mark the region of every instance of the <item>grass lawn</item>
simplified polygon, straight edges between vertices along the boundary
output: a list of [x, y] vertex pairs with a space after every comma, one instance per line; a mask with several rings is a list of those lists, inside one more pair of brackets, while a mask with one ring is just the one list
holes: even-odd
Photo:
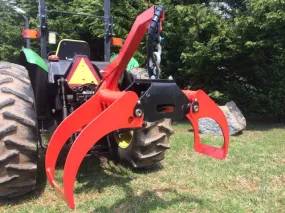
[[[64, 201], [60, 199], [46, 181], [45, 172], [41, 168], [37, 192], [27, 196], [23, 199], [15, 202], [1, 204], [0, 212], [80, 212], [128, 212], [132, 213], [141, 212], [231, 212], [271, 212], [285, 212], [285, 125], [279, 124], [254, 124], [250, 123], [242, 135], [231, 137], [229, 154], [226, 160], [221, 161], [193, 152], [193, 134], [189, 131], [189, 126], [185, 124], [179, 124], [175, 125], [176, 134], [172, 136], [171, 141], [172, 148], [168, 151], [165, 159], [159, 169], [146, 173], [136, 173], [112, 162], [100, 161], [93, 158], [87, 159], [82, 165], [75, 184], [75, 201], [76, 209], [72, 211], [68, 208]], [[212, 144], [219, 144], [220, 137], [207, 135], [202, 135], [203, 139]], [[58, 169], [57, 175], [58, 181], [62, 176], [62, 170]]]

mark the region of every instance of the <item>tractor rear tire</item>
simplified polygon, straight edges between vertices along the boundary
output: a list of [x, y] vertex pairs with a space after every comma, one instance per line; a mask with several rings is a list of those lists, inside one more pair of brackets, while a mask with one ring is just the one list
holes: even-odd
[[165, 120], [154, 122], [148, 122], [146, 127], [138, 129], [133, 131], [132, 138], [131, 142], [127, 148], [122, 148], [118, 145], [118, 155], [121, 162], [126, 165], [131, 167], [133, 169], [149, 169], [154, 167], [158, 165], [160, 161], [162, 161], [165, 157], [165, 151], [170, 148], [169, 138], [173, 134], [173, 130], [171, 126], [171, 119], [163, 119]]
[[38, 157], [37, 152], [37, 121], [36, 112], [34, 106], [34, 96], [32, 86], [28, 76], [28, 71], [22, 66], [16, 64], [5, 62], [0, 62], [0, 199], [4, 200], [21, 196], [27, 194], [35, 189], [37, 173], [37, 161]]
[[[126, 148], [122, 148], [118, 145], [118, 152], [119, 160], [124, 164], [129, 166], [133, 169], [149, 169], [154, 167], [158, 165], [165, 157], [165, 151], [170, 148], [170, 137], [174, 132], [171, 123], [171, 119], [164, 119], [159, 121], [153, 122], [147, 122], [147, 126], [136, 130], [132, 131], [132, 138], [130, 144]], [[140, 68], [134, 68], [128, 73], [132, 79], [149, 79], [149, 75], [144, 69]]]

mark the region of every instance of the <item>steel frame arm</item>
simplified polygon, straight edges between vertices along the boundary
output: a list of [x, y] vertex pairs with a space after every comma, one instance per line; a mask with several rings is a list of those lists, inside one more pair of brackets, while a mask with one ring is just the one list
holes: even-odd
[[[127, 67], [128, 64], [130, 60], [136, 51], [142, 39], [146, 33], [151, 21], [154, 14], [155, 8], [155, 6], [152, 6], [137, 17], [135, 22], [132, 27], [130, 32], [117, 58], [105, 68], [103, 68], [104, 73], [103, 74], [103, 78], [106, 82], [106, 88], [113, 90], [117, 90], [117, 86], [119, 82], [120, 78]], [[161, 17], [160, 20], [162, 22], [164, 18], [164, 11]], [[162, 30], [162, 28], [159, 29]]]

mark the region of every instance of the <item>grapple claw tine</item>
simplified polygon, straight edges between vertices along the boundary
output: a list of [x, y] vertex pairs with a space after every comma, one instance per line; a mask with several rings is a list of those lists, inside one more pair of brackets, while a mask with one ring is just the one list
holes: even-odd
[[[59, 154], [62, 148], [67, 141], [70, 136], [77, 131], [90, 122], [95, 117], [103, 111], [100, 104], [100, 98], [98, 94], [96, 94], [66, 118], [58, 127], [54, 133], [48, 145], [47, 151], [46, 153], [45, 164], [48, 180], [51, 186], [55, 187], [54, 175], [56, 163]], [[104, 82], [100, 87], [104, 87]]]
[[[133, 92], [114, 92], [102, 91], [100, 97], [101, 95], [101, 101], [105, 103], [111, 96], [111, 100], [116, 94], [119, 98], [89, 124], [87, 125], [77, 138], [73, 144], [68, 154], [65, 165], [64, 170], [64, 193], [65, 199], [68, 205], [73, 209], [74, 207], [74, 195], [73, 197], [74, 184], [76, 177], [77, 172], [82, 161], [92, 146], [100, 139], [104, 136], [118, 129], [131, 128], [137, 128], [142, 127], [142, 123], [143, 117], [133, 117], [134, 111], [135, 106], [138, 100], [138, 96]], [[112, 120], [112, 122], [106, 122]]]
[[[229, 145], [229, 129], [227, 119], [222, 111], [215, 103], [203, 90], [193, 91], [185, 90], [183, 91], [190, 101], [191, 105], [190, 112], [186, 116], [190, 121], [194, 130], [194, 147], [195, 151], [212, 157], [218, 159], [223, 159], [227, 156]], [[217, 122], [221, 129], [223, 134], [224, 142], [223, 147], [219, 148], [202, 143], [199, 134], [199, 130], [198, 119], [207, 117], [212, 119]]]

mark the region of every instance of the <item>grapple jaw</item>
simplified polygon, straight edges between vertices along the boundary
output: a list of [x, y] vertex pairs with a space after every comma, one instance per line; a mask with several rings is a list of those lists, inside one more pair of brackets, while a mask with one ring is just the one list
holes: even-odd
[[[223, 112], [212, 100], [204, 91], [200, 90], [196, 91], [184, 90], [185, 94], [190, 101], [189, 112], [186, 116], [189, 120], [192, 125], [194, 133], [194, 147], [195, 151], [214, 158], [218, 159], [222, 159], [226, 158], [228, 152], [229, 144], [229, 129], [227, 120]], [[202, 118], [210, 118], [216, 121], [222, 130], [224, 142], [223, 146], [220, 148], [212, 146], [202, 143], [200, 138], [198, 120]]]
[[[141, 128], [143, 125], [143, 120], [152, 121], [152, 117], [159, 118], [177, 118], [183, 115], [187, 117], [192, 125], [194, 130], [194, 147], [195, 151], [217, 159], [224, 159], [227, 154], [229, 143], [229, 133], [228, 124], [224, 114], [221, 110], [202, 90], [196, 91], [181, 91], [177, 85], [173, 82], [162, 82], [147, 80], [134, 82], [142, 86], [143, 82], [150, 85], [141, 97], [137, 96], [138, 91], [112, 91], [105, 88], [105, 81], [101, 84], [96, 94], [92, 97], [84, 104], [67, 117], [56, 130], [52, 137], [47, 150], [46, 161], [46, 171], [49, 182], [72, 209], [74, 206], [74, 199], [73, 194], [74, 184], [79, 166], [89, 150], [103, 137], [119, 129], [130, 129]], [[211, 118], [217, 122], [220, 126], [224, 135], [224, 145], [220, 148], [201, 143], [199, 135], [198, 118], [206, 117]], [[70, 136], [81, 129], [81, 131], [72, 146], [68, 154], [64, 168], [64, 172], [63, 183], [64, 189], [61, 189], [55, 181], [55, 174], [54, 176], [56, 162], [60, 151]], [[166, 106], [164, 111], [161, 111], [159, 102], [156, 102], [158, 94], [165, 102], [161, 105]], [[137, 109], [141, 110], [144, 114], [136, 115]], [[150, 92], [155, 90], [156, 93]]]
[[[72, 209], [74, 208], [74, 203], [73, 190], [77, 172], [83, 159], [91, 148], [104, 136], [118, 129], [132, 129], [142, 127], [143, 120], [143, 116], [139, 117], [134, 117], [134, 109], [139, 99], [136, 93], [130, 91], [126, 92], [112, 91], [105, 89], [104, 90], [105, 84], [103, 83], [96, 94], [84, 104], [66, 118], [56, 130], [53, 135], [48, 146], [45, 162], [47, 176], [50, 184], [53, 187]], [[63, 185], [65, 188], [61, 189], [55, 180], [55, 168], [57, 159], [60, 151], [70, 136], [81, 128], [82, 130], [74, 142], [67, 156], [64, 168]]]
[[[144, 119], [149, 122], [151, 122], [165, 118], [168, 118], [178, 120], [185, 117], [189, 120], [192, 125], [194, 133], [194, 147], [195, 151], [217, 159], [224, 159], [227, 154], [229, 143], [229, 129], [227, 120], [223, 112], [204, 91], [200, 90], [196, 91], [185, 90], [181, 90], [174, 81], [168, 80], [135, 80], [129, 89], [136, 91], [139, 94], [143, 94], [140, 98], [140, 100], [144, 114]], [[221, 148], [215, 147], [202, 143], [199, 134], [199, 129], [198, 120], [202, 118], [210, 118], [216, 121], [223, 133], [224, 144]]]
[[[161, 6], [157, 9], [154, 16], [155, 7], [151, 7], [139, 16], [133, 26], [118, 56], [115, 60], [102, 70], [103, 76], [98, 88], [93, 96], [73, 112], [58, 126], [51, 139], [48, 146], [45, 160], [46, 172], [49, 182], [72, 209], [74, 208], [74, 199], [73, 194], [74, 184], [79, 166], [89, 150], [103, 137], [119, 129], [133, 129], [142, 127], [144, 121], [154, 121], [163, 118], [167, 118], [178, 119], [186, 116], [192, 125], [194, 130], [194, 149], [198, 152], [217, 159], [224, 159], [227, 154], [229, 143], [229, 131], [227, 121], [224, 114], [216, 104], [202, 91], [191, 91], [179, 89], [175, 82], [167, 80], [146, 80], [139, 82], [135, 82], [125, 91], [119, 91], [117, 87], [121, 76], [126, 68], [128, 63], [135, 52], [152, 19], [156, 20], [155, 24], [165, 17]], [[203, 117], [209, 117], [216, 121], [221, 127], [224, 137], [224, 145], [220, 148], [213, 147], [202, 143], [199, 136], [199, 131], [198, 120]], [[76, 132], [81, 132], [73, 143], [65, 162], [63, 180], [63, 189], [59, 187], [55, 180], [55, 167], [58, 156], [62, 148], [71, 136]]]

